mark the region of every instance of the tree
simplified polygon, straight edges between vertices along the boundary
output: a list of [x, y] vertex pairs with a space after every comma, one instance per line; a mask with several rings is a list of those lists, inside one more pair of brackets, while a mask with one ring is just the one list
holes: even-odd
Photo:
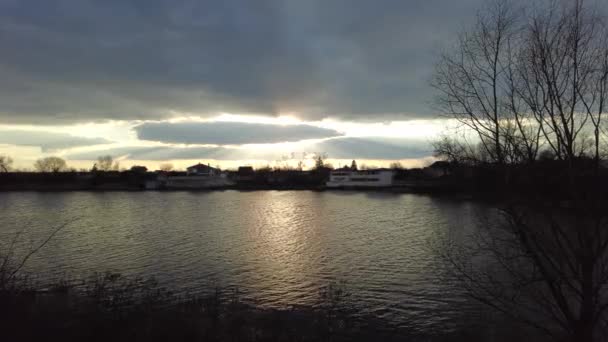
[[67, 164], [65, 160], [61, 158], [52, 156], [48, 157], [39, 159], [35, 162], [34, 167], [38, 172], [59, 172], [67, 170]]
[[316, 153], [315, 157], [314, 158], [315, 164], [314, 168], [315, 170], [319, 170], [325, 168], [325, 160], [327, 157], [328, 156], [324, 153]]
[[390, 168], [395, 170], [399, 170], [404, 169], [404, 168], [401, 162], [393, 162], [390, 164]]
[[173, 170], [174, 168], [173, 164], [169, 163], [163, 163], [159, 165], [159, 169], [162, 171], [168, 172]]
[[561, 161], [583, 155], [592, 155], [598, 162], [606, 132], [602, 125], [608, 97], [608, 43], [606, 21], [581, 0], [561, 4], [556, 2], [540, 9], [528, 8], [516, 9], [507, 1], [496, 2], [479, 13], [475, 27], [461, 34], [455, 47], [440, 57], [432, 83], [438, 91], [436, 102], [443, 114], [455, 119], [474, 134], [491, 161], [499, 164], [533, 162], [543, 145], [548, 145]]
[[146, 173], [148, 169], [144, 166], [135, 165], [130, 168], [130, 170], [131, 172], [136, 173]]
[[592, 127], [595, 146], [594, 157], [599, 158], [602, 116], [606, 109], [608, 68], [608, 50], [606, 24], [605, 19], [599, 16], [593, 8], [586, 6], [582, 0], [577, 0], [561, 7], [555, 6], [544, 11], [538, 11], [529, 21], [520, 53], [521, 66], [519, 71], [521, 85], [516, 89], [541, 129], [544, 139], [559, 159], [572, 159], [588, 151], [582, 142], [588, 129]]
[[[587, 197], [578, 196], [581, 190], [572, 188], [568, 190], [569, 194], [554, 200], [545, 197], [542, 201], [519, 196], [507, 202], [497, 211], [498, 215], [487, 220], [473, 238], [471, 244], [445, 246], [446, 259], [452, 266], [453, 273], [461, 280], [464, 287], [473, 298], [513, 318], [530, 325], [559, 340], [588, 341], [605, 340], [608, 326], [608, 215], [605, 210], [607, 203], [600, 192], [592, 189], [595, 184], [589, 183], [583, 192]], [[540, 174], [534, 179], [539, 182], [544, 175]], [[582, 187], [581, 182], [575, 182], [573, 186]]]
[[[446, 257], [472, 297], [506, 314], [541, 330], [557, 339], [588, 342], [605, 339], [608, 328], [608, 220], [605, 175], [599, 163], [605, 137], [602, 118], [605, 108], [608, 68], [608, 33], [605, 20], [581, 0], [563, 3], [553, 2], [548, 7], [521, 11], [510, 8], [508, 2], [502, 2], [481, 12], [474, 30], [463, 34], [454, 52], [443, 56], [438, 67], [434, 85], [440, 91], [439, 102], [447, 114], [455, 118], [475, 134], [480, 145], [446, 137], [435, 144], [435, 154], [451, 161], [490, 161], [502, 166], [509, 163], [523, 164], [524, 180], [500, 189], [499, 215], [486, 222], [469, 245], [449, 248]], [[541, 166], [534, 163], [538, 158], [555, 165], [550, 174]], [[592, 164], [585, 158], [590, 156], [596, 161]]]
[[442, 111], [476, 133], [484, 149], [497, 163], [502, 164], [506, 162], [504, 151], [505, 139], [501, 125], [506, 115], [504, 104], [508, 102], [508, 76], [506, 69], [511, 62], [510, 49], [516, 29], [515, 12], [504, 2], [496, 2], [492, 8], [478, 14], [477, 21], [473, 30], [462, 33], [453, 52], [443, 54], [437, 66], [432, 84], [440, 93], [436, 100]]
[[8, 172], [12, 169], [11, 168], [13, 161], [9, 156], [1, 155], [0, 156], [0, 172]]
[[95, 169], [101, 171], [110, 171], [113, 163], [113, 159], [110, 155], [106, 155], [104, 156], [100, 156], [97, 158], [97, 162], [94, 166]]
[[104, 155], [106, 156], [101, 156], [97, 158], [97, 163], [95, 164], [96, 170], [107, 172], [108, 171], [117, 171], [120, 169], [120, 165], [118, 161], [114, 162], [112, 156], [108, 155]]
[[355, 160], [352, 160], [350, 168], [352, 170], [357, 170], [357, 164]]

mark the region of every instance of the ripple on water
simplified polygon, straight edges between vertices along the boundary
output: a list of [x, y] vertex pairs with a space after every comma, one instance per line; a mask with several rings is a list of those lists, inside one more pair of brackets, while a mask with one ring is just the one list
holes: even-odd
[[344, 281], [356, 304], [366, 312], [418, 329], [440, 329], [457, 316], [465, 300], [461, 289], [445, 275], [446, 269], [433, 246], [447, 237], [458, 237], [474, 228], [476, 204], [416, 195], [400, 195], [383, 193], [278, 191], [242, 192], [227, 191], [199, 193], [184, 192], [36, 193], [0, 193], [0, 214], [6, 224], [0, 228], [0, 239], [8, 242], [17, 229], [24, 231], [19, 247], [26, 248], [31, 239], [40, 240], [57, 225], [78, 218], [76, 222], [64, 230], [30, 261], [26, 270], [38, 274], [43, 279], [52, 280], [66, 275], [83, 276], [99, 271], [115, 271], [126, 275], [155, 276], [161, 285], [179, 292], [199, 293], [217, 286], [235, 286], [246, 300], [272, 307], [284, 307], [292, 305], [317, 305], [323, 288], [331, 282]]

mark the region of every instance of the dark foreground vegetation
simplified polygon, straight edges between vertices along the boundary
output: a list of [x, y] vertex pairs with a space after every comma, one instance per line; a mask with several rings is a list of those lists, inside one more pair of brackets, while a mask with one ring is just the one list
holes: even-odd
[[297, 307], [285, 309], [263, 309], [243, 303], [236, 289], [224, 290], [218, 289], [206, 295], [178, 297], [161, 288], [153, 280], [128, 279], [116, 274], [96, 274], [85, 281], [62, 282], [42, 290], [21, 284], [3, 289], [0, 293], [0, 320], [2, 328], [2, 339], [6, 341], [32, 341], [49, 340], [72, 341], [379, 341], [482, 341], [493, 335], [497, 341], [509, 341], [509, 335], [504, 329], [501, 333], [493, 332], [487, 321], [477, 321], [454, 332], [421, 333], [407, 328], [399, 328], [384, 320], [359, 313], [343, 285], [330, 285], [320, 293], [320, 304], [315, 307]]

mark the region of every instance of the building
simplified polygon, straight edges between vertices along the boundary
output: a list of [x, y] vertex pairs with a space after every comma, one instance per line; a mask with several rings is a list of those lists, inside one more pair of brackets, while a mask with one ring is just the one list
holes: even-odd
[[360, 170], [353, 170], [350, 168], [343, 168], [331, 171], [329, 180], [326, 184], [327, 187], [332, 188], [344, 188], [367, 187], [388, 187], [393, 185], [394, 170], [388, 169]]
[[211, 166], [198, 163], [198, 164], [191, 166], [186, 169], [187, 171], [187, 175], [190, 176], [220, 176], [221, 174], [221, 170], [217, 168], [211, 167]]
[[164, 189], [182, 189], [186, 190], [191, 189], [202, 189], [221, 188], [233, 185], [233, 182], [229, 181], [221, 171], [222, 170], [200, 163], [186, 168], [187, 172], [174, 172], [176, 171], [166, 172], [158, 172], [159, 188]]

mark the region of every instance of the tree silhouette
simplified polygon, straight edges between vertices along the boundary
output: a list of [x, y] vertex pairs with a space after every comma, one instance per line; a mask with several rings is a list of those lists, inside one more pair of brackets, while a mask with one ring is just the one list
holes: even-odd
[[173, 164], [169, 163], [163, 163], [159, 165], [159, 169], [162, 171], [168, 172], [173, 170], [174, 168]]
[[[446, 246], [446, 258], [472, 297], [510, 316], [535, 327], [560, 340], [587, 341], [606, 340], [608, 327], [608, 200], [605, 195], [605, 173], [600, 165], [601, 146], [606, 137], [601, 125], [608, 93], [608, 31], [605, 19], [581, 0], [561, 3], [555, 2], [544, 8], [515, 9], [506, 1], [497, 2], [479, 13], [476, 25], [460, 36], [455, 49], [441, 57], [433, 84], [439, 91], [438, 102], [447, 115], [456, 119], [477, 137], [476, 142], [471, 143], [448, 136], [435, 144], [436, 154], [449, 160], [469, 163], [488, 162], [498, 165], [500, 170], [523, 170], [523, 186], [512, 186], [506, 178], [499, 181], [504, 185], [496, 195], [500, 200], [497, 216], [487, 221], [469, 245]], [[555, 163], [550, 174], [536, 163], [540, 151], [543, 160]], [[518, 167], [506, 168], [513, 163]]]
[[35, 162], [34, 167], [38, 172], [59, 172], [67, 170], [67, 164], [65, 160], [59, 157], [50, 156], [52, 157], [48, 157], [39, 159]]
[[11, 168], [13, 161], [9, 156], [1, 155], [0, 156], [0, 172], [8, 172]]

